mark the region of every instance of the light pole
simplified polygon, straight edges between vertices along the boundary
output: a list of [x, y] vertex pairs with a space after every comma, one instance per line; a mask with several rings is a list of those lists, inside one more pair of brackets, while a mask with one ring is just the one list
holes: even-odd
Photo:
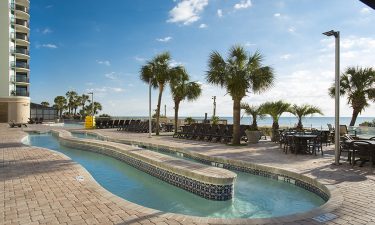
[[91, 96], [92, 98], [91, 99], [92, 103], [91, 116], [94, 116], [94, 97], [93, 99], [94, 93], [92, 92], [87, 93], [92, 95]]
[[213, 102], [213, 119], [216, 115], [216, 96], [212, 96]]
[[151, 136], [152, 130], [151, 111], [151, 78], [149, 78], [149, 136], [147, 137], [151, 138], [152, 134]]
[[341, 32], [332, 30], [330, 31], [324, 32], [323, 34], [327, 36], [334, 36], [335, 38], [335, 164], [338, 165], [340, 164], [340, 157], [339, 159], [340, 153], [340, 144], [339, 146], [340, 138], [340, 134], [339, 107], [340, 91], [339, 93], [340, 87], [340, 74], [339, 76], [340, 70], [340, 33]]

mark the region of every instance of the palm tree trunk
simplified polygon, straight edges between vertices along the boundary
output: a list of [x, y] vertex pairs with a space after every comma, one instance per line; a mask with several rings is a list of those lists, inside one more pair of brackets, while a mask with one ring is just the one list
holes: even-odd
[[359, 111], [354, 109], [353, 112], [351, 121], [349, 126], [354, 126], [359, 113]]
[[175, 101], [175, 105], [174, 107], [175, 111], [174, 118], [174, 133], [177, 133], [178, 127], [177, 128], [178, 124], [178, 119], [179, 103], [181, 102]]
[[240, 143], [240, 115], [240, 107], [241, 99], [234, 99], [233, 102], [233, 137], [232, 144], [235, 145], [239, 145]]
[[298, 117], [298, 120], [297, 129], [302, 130], [303, 128], [302, 121], [302, 117]]
[[253, 118], [252, 125], [251, 125], [253, 129], [258, 129], [257, 125], [257, 121], [256, 117], [253, 116]]
[[278, 121], [274, 119], [272, 126], [272, 136], [271, 141], [275, 141], [274, 142], [278, 140], [278, 132], [279, 126]]
[[159, 135], [160, 125], [159, 127], [160, 115], [160, 110], [162, 95], [164, 87], [164, 85], [159, 85], [159, 92], [158, 101], [156, 115], [156, 135]]

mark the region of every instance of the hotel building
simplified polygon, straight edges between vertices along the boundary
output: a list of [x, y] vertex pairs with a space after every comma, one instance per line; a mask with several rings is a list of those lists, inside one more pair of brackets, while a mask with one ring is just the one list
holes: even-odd
[[29, 53], [29, 33], [30, 35], [29, 20], [30, 17], [29, 12], [29, 0], [0, 0], [0, 74], [0, 122], [7, 122], [11, 121], [27, 123], [30, 113], [30, 100], [29, 96], [30, 74], [29, 62], [30, 58]]

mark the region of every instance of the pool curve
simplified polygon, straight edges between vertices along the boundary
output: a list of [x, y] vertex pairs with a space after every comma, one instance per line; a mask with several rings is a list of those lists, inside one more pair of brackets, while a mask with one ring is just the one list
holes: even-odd
[[[264, 218], [289, 215], [296, 213], [305, 212], [324, 204], [323, 200], [314, 194], [303, 189], [287, 183], [236, 171], [238, 178], [235, 187], [235, 197], [233, 200], [224, 202], [216, 202], [204, 199], [175, 187], [137, 170], [113, 158], [90, 152], [66, 148], [59, 146], [58, 142], [48, 135], [29, 135], [30, 144], [55, 150], [63, 153], [79, 163], [87, 169], [97, 181], [102, 186], [113, 193], [137, 204], [163, 211], [197, 216], [210, 217], [235, 218]], [[49, 140], [39, 143], [34, 141], [40, 138], [46, 138]], [[117, 182], [125, 179], [121, 176], [127, 176], [127, 182]], [[293, 205], [294, 198], [302, 200]], [[139, 179], [140, 175], [138, 173], [143, 174], [139, 182], [132, 178]], [[257, 195], [247, 196], [250, 193], [258, 193]], [[99, 161], [108, 162], [103, 164], [98, 165]], [[250, 183], [256, 183], [259, 185], [247, 185]], [[94, 136], [86, 136], [84, 137], [97, 138]], [[269, 190], [269, 187], [274, 187], [274, 190]]]

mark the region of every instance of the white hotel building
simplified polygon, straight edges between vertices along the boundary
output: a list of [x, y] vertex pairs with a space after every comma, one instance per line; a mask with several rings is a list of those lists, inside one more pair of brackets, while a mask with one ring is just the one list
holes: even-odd
[[30, 73], [29, 62], [30, 58], [29, 53], [29, 36], [30, 32], [29, 25], [29, 4], [30, 4], [29, 0], [0, 0], [0, 122], [8, 122], [13, 120], [16, 122], [27, 122], [30, 115], [30, 97], [29, 99]]

